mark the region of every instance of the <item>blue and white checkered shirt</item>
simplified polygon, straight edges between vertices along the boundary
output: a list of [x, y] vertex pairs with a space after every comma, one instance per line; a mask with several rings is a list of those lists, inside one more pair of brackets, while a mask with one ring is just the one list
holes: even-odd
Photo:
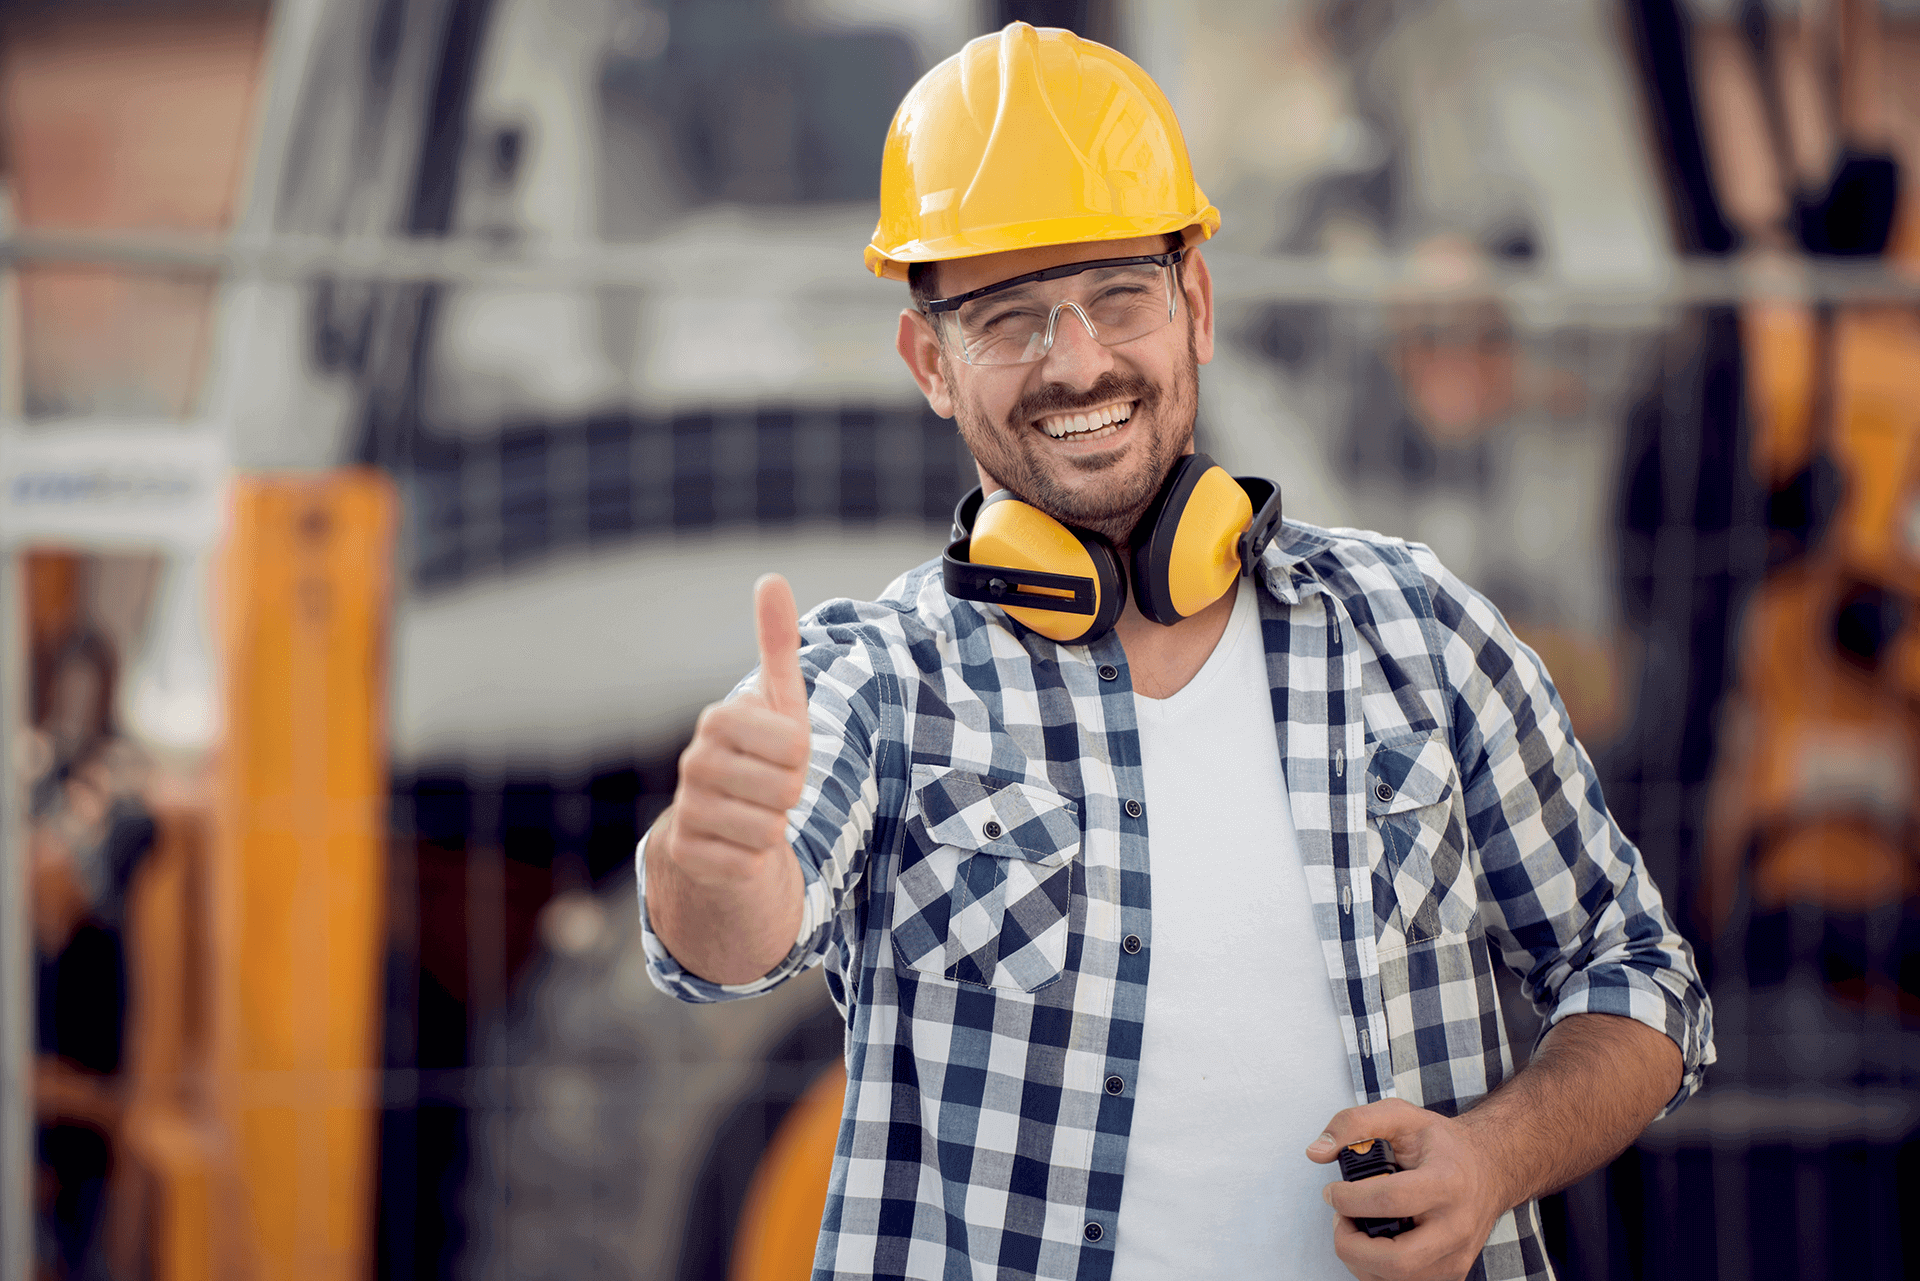
[[[1145, 793], [1126, 654], [1112, 634], [1090, 647], [1058, 646], [990, 607], [952, 600], [934, 562], [904, 575], [876, 602], [828, 601], [803, 618], [801, 664], [810, 692], [814, 761], [788, 830], [807, 885], [801, 939], [784, 961], [758, 982], [719, 986], [684, 971], [648, 926], [643, 937], [654, 981], [678, 998], [703, 1003], [755, 995], [821, 962], [847, 1024], [848, 1087], [814, 1271], [815, 1278], [1107, 1278], [1116, 1238], [1154, 938]], [[1712, 1054], [1709, 1000], [1636, 850], [1608, 816], [1593, 769], [1542, 666], [1490, 606], [1416, 543], [1288, 523], [1257, 569], [1274, 725], [1319, 935], [1358, 1098], [1398, 1097], [1448, 1115], [1467, 1109], [1513, 1072], [1491, 970], [1497, 959], [1515, 972], [1548, 1025], [1582, 1011], [1627, 1016], [1666, 1033], [1682, 1051], [1686, 1075], [1668, 1110], [1693, 1093]], [[1473, 1275], [1493, 1279], [1550, 1276], [1535, 1205], [1502, 1216]]]

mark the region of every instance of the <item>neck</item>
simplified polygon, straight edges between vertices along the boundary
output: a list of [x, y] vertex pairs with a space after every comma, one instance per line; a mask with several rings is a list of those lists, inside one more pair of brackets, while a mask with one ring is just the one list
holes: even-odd
[[1187, 685], [1204, 665], [1224, 634], [1241, 581], [1239, 577], [1213, 604], [1169, 627], [1154, 623], [1140, 614], [1131, 597], [1115, 627], [1115, 635], [1126, 652], [1132, 684], [1137, 694], [1150, 698], [1167, 698]]

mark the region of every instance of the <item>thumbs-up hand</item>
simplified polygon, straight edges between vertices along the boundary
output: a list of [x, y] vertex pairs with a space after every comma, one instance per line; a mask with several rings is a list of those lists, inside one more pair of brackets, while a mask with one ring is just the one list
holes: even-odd
[[771, 854], [793, 857], [785, 836], [788, 810], [800, 800], [806, 779], [811, 744], [806, 691], [799, 664], [800, 640], [796, 605], [790, 586], [779, 575], [765, 574], [755, 585], [754, 604], [761, 665], [756, 686], [729, 702], [711, 705], [700, 714], [692, 742], [679, 759], [679, 779], [671, 814], [670, 853], [680, 875], [693, 882], [712, 886], [754, 878], [762, 861]]

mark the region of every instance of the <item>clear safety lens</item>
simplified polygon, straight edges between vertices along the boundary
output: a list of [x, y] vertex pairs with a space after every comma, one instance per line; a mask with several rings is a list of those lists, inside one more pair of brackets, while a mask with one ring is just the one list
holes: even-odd
[[1026, 284], [971, 300], [954, 311], [939, 314], [949, 336], [967, 364], [997, 366], [1037, 362], [1049, 353], [1058, 324], [1077, 322], [1063, 313], [1071, 313], [1102, 345], [1113, 346], [1135, 340], [1167, 325], [1174, 314], [1175, 294], [1173, 267], [1147, 263], [1098, 268], [1059, 280]]

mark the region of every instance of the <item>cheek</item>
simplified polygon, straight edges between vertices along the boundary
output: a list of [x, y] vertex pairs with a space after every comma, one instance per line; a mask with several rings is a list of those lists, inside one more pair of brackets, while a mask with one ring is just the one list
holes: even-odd
[[989, 388], [955, 386], [954, 401], [957, 422], [970, 433], [990, 439], [1005, 432], [1008, 416], [1017, 400], [1017, 395], [997, 394]]

